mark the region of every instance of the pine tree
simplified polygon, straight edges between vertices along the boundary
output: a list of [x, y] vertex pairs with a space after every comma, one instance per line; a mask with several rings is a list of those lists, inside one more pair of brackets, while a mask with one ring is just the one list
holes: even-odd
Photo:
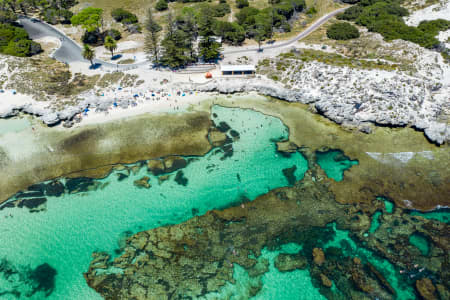
[[160, 25], [154, 20], [151, 7], [147, 12], [147, 19], [145, 25], [147, 32], [145, 39], [145, 49], [150, 58], [150, 55], [153, 63], [158, 64], [159, 62], [159, 43], [158, 45], [159, 39], [159, 33], [162, 29]]
[[211, 61], [216, 59], [219, 57], [221, 49], [219, 43], [213, 38], [215, 25], [214, 12], [210, 6], [203, 6], [200, 12], [198, 23], [199, 31], [201, 38], [199, 45], [199, 53], [200, 57], [202, 57], [204, 61]]

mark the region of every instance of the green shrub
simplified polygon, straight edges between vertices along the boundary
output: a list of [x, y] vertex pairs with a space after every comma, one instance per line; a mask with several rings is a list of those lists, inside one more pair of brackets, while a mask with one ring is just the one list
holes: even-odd
[[8, 11], [0, 10], [0, 23], [6, 23], [11, 24], [17, 21], [17, 15]]
[[166, 0], [160, 0], [156, 3], [155, 8], [155, 9], [159, 11], [163, 11], [167, 9], [168, 9], [168, 4]]
[[216, 21], [214, 25], [214, 34], [218, 36], [221, 36], [224, 42], [226, 42], [230, 43], [234, 45], [238, 45], [242, 43], [245, 39], [245, 32], [244, 28], [235, 22]]
[[438, 19], [437, 20], [425, 21], [420, 22], [419, 26], [418, 24], [418, 29], [433, 36], [434, 36], [438, 35], [440, 31], [445, 31], [449, 29], [450, 29], [450, 20]]
[[331, 25], [327, 30], [327, 37], [331, 39], [338, 40], [347, 40], [355, 38], [357, 38], [360, 36], [359, 31], [356, 27], [346, 22], [342, 22]]
[[409, 26], [404, 23], [403, 17], [408, 15], [408, 11], [404, 8], [400, 6], [400, 0], [363, 0], [357, 4], [347, 9], [344, 13], [339, 15], [337, 19], [353, 21], [359, 25], [364, 26], [370, 31], [380, 33], [386, 40], [401, 39], [410, 41], [426, 48], [434, 48], [438, 46], [440, 42], [434, 37], [442, 30], [446, 30], [450, 28], [450, 21], [442, 20], [424, 21], [417, 27]]
[[110, 29], [106, 31], [105, 32], [105, 36], [110, 36], [115, 40], [120, 40], [121, 38], [121, 34], [118, 30], [114, 29]]
[[317, 12], [316, 8], [313, 6], [309, 8], [305, 13], [311, 15], [316, 14]]
[[248, 7], [249, 5], [249, 4], [248, 0], [236, 0], [236, 7], [240, 9], [245, 8], [243, 7]]
[[0, 24], [0, 52], [10, 55], [23, 57], [32, 55], [42, 52], [41, 46], [37, 43], [30, 40], [26, 31], [22, 28], [10, 25], [11, 24]]
[[212, 6], [213, 12], [213, 16], [216, 17], [222, 17], [231, 12], [230, 6], [226, 3], [220, 3], [216, 5], [214, 5]]
[[92, 32], [97, 31], [101, 24], [103, 10], [99, 8], [89, 7], [87, 7], [71, 18], [71, 23], [74, 25], [82, 25], [85, 30], [89, 32]]
[[136, 15], [126, 10], [121, 8], [116, 8], [118, 9], [114, 9], [111, 13], [111, 16], [118, 22], [125, 24], [133, 24], [138, 23], [138, 19]]

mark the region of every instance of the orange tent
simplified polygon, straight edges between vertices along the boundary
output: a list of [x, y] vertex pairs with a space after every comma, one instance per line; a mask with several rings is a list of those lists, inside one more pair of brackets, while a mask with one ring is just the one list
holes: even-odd
[[209, 72], [208, 71], [205, 75], [206, 78], [212, 78], [212, 74]]

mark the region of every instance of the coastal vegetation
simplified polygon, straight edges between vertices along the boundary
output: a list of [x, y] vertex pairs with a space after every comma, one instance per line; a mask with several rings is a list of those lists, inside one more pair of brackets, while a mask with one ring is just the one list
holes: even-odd
[[359, 30], [354, 26], [349, 23], [345, 22], [341, 22], [331, 25], [327, 30], [327, 37], [331, 39], [340, 40], [346, 40], [360, 37]]
[[31, 56], [38, 53], [42, 52], [41, 45], [31, 40], [25, 30], [13, 24], [4, 23], [0, 23], [0, 53], [16, 56], [22, 57]]
[[418, 44], [423, 47], [431, 49], [435, 49], [439, 47], [440, 42], [435, 36], [442, 30], [450, 29], [450, 21], [444, 20], [424, 21], [420, 23], [418, 27], [410, 26], [406, 25], [403, 18], [409, 14], [407, 9], [401, 6], [401, 1], [397, 0], [364, 0], [349, 8], [343, 13], [338, 16], [338, 19], [352, 21], [358, 25], [366, 27], [369, 31], [379, 33], [387, 40], [401, 39]]
[[[164, 28], [155, 19], [150, 8], [147, 14], [146, 29], [146, 47], [148, 56], [154, 64], [175, 68], [179, 68], [200, 60], [207, 62], [213, 61], [219, 58], [221, 47], [220, 42], [235, 45], [240, 45], [248, 38], [253, 39], [260, 45], [264, 40], [272, 38], [275, 32], [285, 32], [290, 31], [289, 19], [293, 17], [294, 13], [303, 11], [306, 5], [304, 0], [295, 0], [291, 1], [281, 0], [270, 1], [270, 6], [263, 9], [252, 7], [245, 1], [235, 4], [241, 8], [235, 15], [236, 21], [231, 22], [220, 19], [229, 13], [231, 9], [227, 1], [221, 1], [217, 4], [200, 3], [190, 7], [185, 7], [176, 15], [170, 10], [166, 16]], [[159, 43], [159, 33], [164, 30], [164, 35]], [[158, 8], [160, 0], [157, 4], [156, 10], [164, 10], [166, 6]]]
[[304, 64], [312, 61], [319, 62], [329, 65], [341, 67], [348, 67], [352, 68], [373, 70], [373, 69], [390, 71], [394, 70], [401, 69], [401, 65], [380, 60], [358, 59], [342, 56], [344, 55], [317, 50], [307, 49], [303, 49], [299, 51], [283, 53], [273, 59], [265, 59], [260, 62], [258, 66], [258, 73], [266, 75], [277, 81], [278, 80], [283, 80], [285, 72], [296, 71], [300, 71]]
[[[17, 23], [18, 19], [16, 12], [17, 6], [20, 6], [14, 1], [0, 0], [0, 53], [22, 57], [31, 56], [40, 53], [42, 50], [40, 45], [30, 39], [27, 32]], [[23, 4], [20, 8], [21, 13], [27, 13], [27, 5]]]

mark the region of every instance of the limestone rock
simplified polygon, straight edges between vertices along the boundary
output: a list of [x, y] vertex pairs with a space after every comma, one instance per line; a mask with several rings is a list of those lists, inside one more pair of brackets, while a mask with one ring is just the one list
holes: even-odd
[[428, 278], [422, 278], [424, 279], [417, 280], [415, 284], [416, 288], [422, 299], [429, 300], [433, 300], [437, 299], [436, 294], [436, 288], [433, 284], [431, 280]]
[[252, 277], [256, 277], [262, 275], [268, 271], [269, 269], [269, 260], [267, 259], [259, 259], [257, 263], [248, 271], [249, 276]]
[[299, 254], [280, 254], [276, 257], [274, 265], [281, 272], [294, 271], [292, 270], [299, 269], [304, 269], [307, 265], [307, 259], [303, 256]]
[[149, 160], [147, 164], [148, 170], [151, 172], [156, 176], [164, 173], [165, 172], [165, 168], [163, 163], [162, 160], [156, 159], [152, 160]]
[[325, 262], [325, 255], [322, 249], [320, 248], [314, 248], [313, 251], [313, 259], [314, 263], [320, 266], [321, 265]]
[[209, 138], [211, 143], [213, 147], [217, 147], [223, 145], [227, 139], [227, 137], [226, 133], [224, 133], [216, 129], [212, 129], [209, 134]]
[[177, 156], [170, 156], [166, 158], [165, 157], [163, 161], [165, 168], [165, 173], [170, 173], [183, 168], [187, 166], [187, 162], [183, 157]]
[[140, 188], [147, 188], [147, 189], [151, 187], [150, 183], [149, 182], [150, 178], [147, 176], [145, 176], [138, 180], [136, 180], [134, 181], [134, 185]]
[[332, 282], [327, 276], [322, 273], [320, 275], [321, 282], [323, 286], [330, 288], [332, 287]]
[[294, 143], [287, 141], [283, 141], [285, 142], [277, 142], [277, 151], [281, 152], [292, 153], [297, 151], [298, 150], [298, 146]]

